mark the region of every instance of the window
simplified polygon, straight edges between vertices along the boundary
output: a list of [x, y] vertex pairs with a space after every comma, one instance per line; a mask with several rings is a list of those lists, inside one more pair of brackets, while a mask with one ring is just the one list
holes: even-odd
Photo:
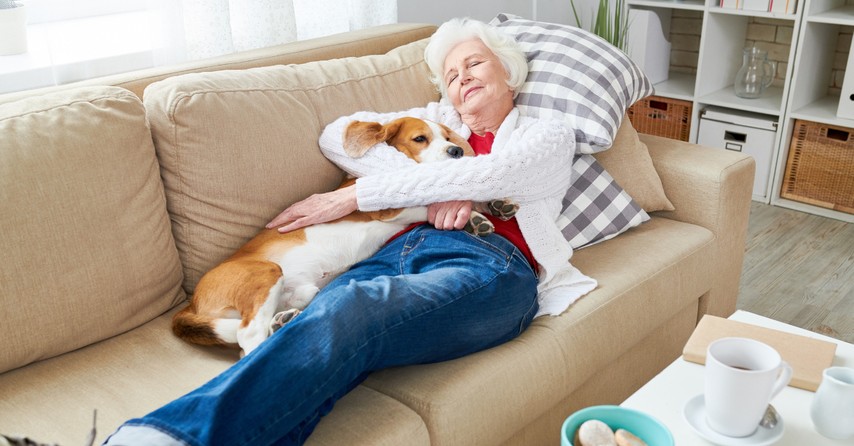
[[78, 0], [21, 0], [27, 7], [28, 25], [27, 30], [28, 52], [20, 55], [0, 56], [0, 94], [45, 86], [69, 83], [86, 79], [283, 43], [302, 38], [313, 37], [397, 21], [397, 0]]

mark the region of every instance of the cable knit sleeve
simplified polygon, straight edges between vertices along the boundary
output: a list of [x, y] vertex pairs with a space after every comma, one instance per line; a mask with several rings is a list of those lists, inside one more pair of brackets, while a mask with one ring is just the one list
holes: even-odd
[[498, 147], [494, 146], [491, 154], [476, 157], [414, 165], [388, 171], [380, 175], [368, 175], [356, 180], [359, 209], [367, 211], [391, 208], [417, 206], [453, 200], [465, 200], [484, 201], [503, 198], [512, 198], [521, 204], [562, 194], [569, 188], [572, 172], [571, 165], [575, 149], [574, 132], [559, 120], [546, 121], [520, 118], [517, 126], [505, 143]]
[[449, 105], [437, 103], [431, 103], [426, 106], [393, 113], [359, 112], [352, 115], [339, 118], [328, 125], [321, 134], [319, 142], [322, 153], [330, 160], [352, 176], [359, 177], [397, 171], [416, 165], [415, 161], [405, 156], [395, 149], [384, 143], [377, 144], [363, 156], [359, 158], [352, 158], [345, 153], [343, 147], [343, 139], [344, 131], [351, 121], [357, 120], [361, 121], [387, 123], [395, 119], [407, 116], [422, 118], [445, 124], [467, 139], [471, 132], [465, 127], [454, 109]]

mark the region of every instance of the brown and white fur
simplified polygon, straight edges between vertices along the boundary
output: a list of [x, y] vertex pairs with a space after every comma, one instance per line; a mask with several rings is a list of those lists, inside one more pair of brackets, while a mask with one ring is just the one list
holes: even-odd
[[[283, 234], [273, 229], [265, 229], [239, 249], [236, 253], [204, 275], [198, 284], [189, 305], [174, 316], [172, 328], [176, 335], [189, 342], [204, 345], [238, 345], [246, 355], [257, 347], [276, 329], [293, 318], [308, 305], [319, 289], [356, 263], [372, 255], [392, 236], [413, 223], [427, 220], [426, 207], [417, 207], [371, 212], [356, 212], [332, 222], [314, 225]], [[344, 146], [347, 155], [359, 157], [377, 143], [384, 141], [417, 162], [428, 162], [474, 155], [471, 145], [444, 125], [413, 118], [401, 118], [386, 125], [355, 121], [345, 129]], [[479, 235], [491, 233], [493, 228], [489, 220], [474, 210], [466, 230]], [[505, 219], [512, 217], [519, 207], [508, 200], [498, 200], [488, 204], [488, 211]], [[347, 179], [340, 187], [350, 185], [355, 180]]]

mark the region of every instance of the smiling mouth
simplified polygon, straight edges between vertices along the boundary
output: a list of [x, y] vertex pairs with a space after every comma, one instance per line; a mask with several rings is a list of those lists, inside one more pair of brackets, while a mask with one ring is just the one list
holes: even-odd
[[467, 101], [470, 96], [483, 88], [481, 87], [474, 87], [465, 92], [463, 99], [465, 101]]

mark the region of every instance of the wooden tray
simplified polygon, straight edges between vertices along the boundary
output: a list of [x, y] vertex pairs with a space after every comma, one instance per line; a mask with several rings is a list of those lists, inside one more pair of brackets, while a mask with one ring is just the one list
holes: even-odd
[[712, 341], [726, 337], [742, 337], [754, 339], [772, 346], [793, 369], [793, 375], [790, 386], [812, 391], [816, 391], [822, 379], [822, 373], [825, 368], [830, 367], [834, 358], [837, 345], [833, 343], [777, 330], [722, 318], [710, 315], [704, 315], [683, 349], [683, 356], [686, 361], [704, 364], [708, 346]]

